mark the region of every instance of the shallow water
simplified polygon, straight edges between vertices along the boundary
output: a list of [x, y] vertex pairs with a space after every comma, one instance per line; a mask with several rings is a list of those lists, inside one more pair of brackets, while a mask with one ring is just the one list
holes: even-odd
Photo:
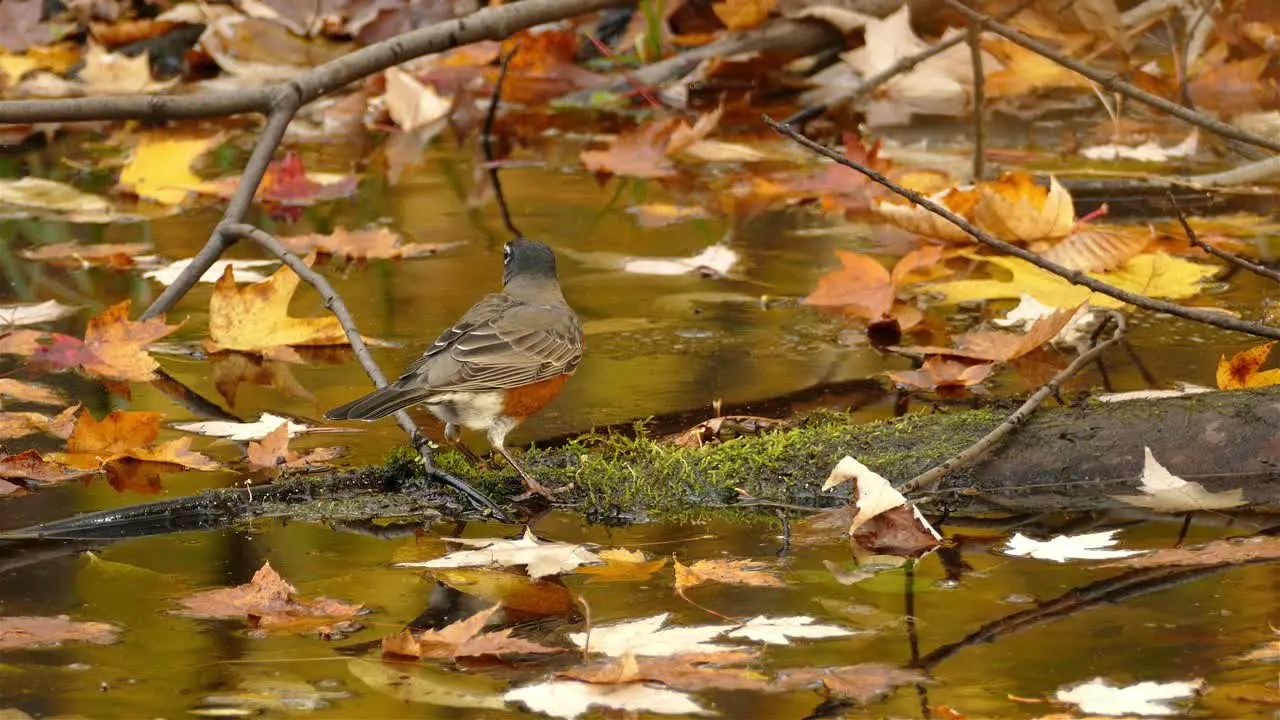
[[[92, 717], [171, 717], [229, 707], [273, 717], [517, 717], [521, 710], [464, 710], [399, 699], [360, 680], [349, 665], [352, 657], [378, 661], [377, 641], [421, 616], [437, 621], [478, 609], [411, 570], [392, 568], [393, 561], [438, 555], [459, 527], [435, 524], [418, 534], [260, 520], [244, 528], [127, 540], [101, 546], [92, 558], [72, 544], [0, 547], [0, 613], [6, 616], [64, 614], [123, 626], [122, 642], [0, 653], [0, 703], [37, 715], [77, 714]], [[845, 545], [783, 548], [773, 516], [752, 523], [656, 524], [623, 528], [590, 527], [571, 514], [553, 513], [533, 528], [542, 538], [635, 548], [690, 561], [721, 556], [777, 562], [786, 589], [703, 587], [689, 593], [697, 603], [731, 616], [804, 614], [866, 633], [766, 650], [759, 669], [921, 660], [935, 682], [901, 688], [880, 704], [844, 710], [851, 717], [922, 717], [922, 707], [946, 706], [968, 717], [1025, 718], [1063, 709], [1009, 699], [1051, 697], [1056, 688], [1102, 675], [1115, 683], [1205, 678], [1212, 689], [1191, 711], [1198, 717], [1275, 717], [1274, 706], [1239, 699], [1275, 690], [1275, 664], [1232, 660], [1273, 637], [1280, 572], [1268, 564], [1189, 574], [1108, 595], [1101, 592], [1124, 570], [1003, 557], [989, 551], [1005, 531], [946, 526], [971, 569], [951, 581], [939, 556], [845, 587], [822, 562], [854, 566]], [[616, 269], [620, 256], [692, 256], [730, 231], [722, 221], [697, 221], [659, 229], [639, 229], [626, 206], [664, 198], [657, 187], [600, 185], [588, 176], [521, 167], [503, 175], [517, 221], [527, 235], [547, 240], [558, 250], [565, 294], [587, 323], [589, 355], [561, 398], [512, 437], [514, 445], [653, 415], [759, 399], [850, 379], [881, 380], [885, 370], [907, 366], [864, 345], [837, 344], [841, 323], [795, 303], [835, 261], [834, 248], [873, 250], [901, 240], [892, 230], [844, 225], [802, 210], [765, 216], [736, 229], [728, 241], [744, 258], [729, 278], [639, 276]], [[402, 344], [373, 352], [389, 375], [406, 365], [436, 333], [500, 281], [502, 232], [492, 212], [468, 213], [456, 182], [470, 170], [439, 150], [423, 168], [393, 188], [367, 182], [356, 201], [310, 210], [293, 226], [263, 222], [275, 232], [303, 232], [382, 221], [417, 242], [463, 242], [436, 257], [326, 269], [366, 334]], [[195, 253], [218, 217], [214, 209], [145, 223], [99, 228], [29, 220], [4, 222], [4, 302], [55, 298], [99, 309], [128, 296], [138, 309], [159, 294], [157, 286], [130, 273], [58, 270], [21, 260], [18, 248], [65, 239], [120, 242], [146, 239], [171, 260]], [[174, 599], [197, 590], [245, 582], [267, 560], [306, 595], [323, 594], [368, 605], [361, 630], [331, 642], [304, 636], [251, 637], [241, 622], [196, 620], [174, 615]], [[161, 364], [178, 381], [248, 420], [267, 410], [311, 419], [370, 388], [348, 353], [339, 351], [305, 365], [275, 365], [315, 399], [248, 382], [239, 384], [233, 407], [219, 394], [217, 368], [198, 355], [165, 355]], [[236, 472], [164, 472], [141, 493], [97, 479], [2, 501], [0, 529], [241, 482]], [[1133, 319], [1133, 352], [1162, 385], [1179, 380], [1211, 385], [1218, 356], [1250, 345], [1247, 339], [1141, 314]], [[565, 584], [587, 601], [594, 625], [670, 611], [672, 624], [716, 623], [716, 617], [674, 596], [670, 566], [644, 582], [592, 583], [571, 574]], [[771, 694], [704, 692], [698, 699], [724, 717], [807, 717], [822, 699], [806, 690]], [[51, 379], [100, 416], [117, 407], [160, 410], [168, 423], [199, 418], [154, 387], [135, 384], [129, 401], [69, 375]], [[427, 662], [397, 667], [447, 687], [491, 694], [546, 674], [540, 665], [467, 675]], [[389, 419], [352, 434], [304, 436], [294, 446], [351, 445], [350, 463], [375, 462], [404, 439]], [[992, 637], [947, 649], [983, 627], [1093, 583], [1104, 583], [1097, 594], [1017, 631], [996, 624]], [[192, 348], [205, 329], [209, 286], [199, 286], [168, 317], [186, 322], [176, 339]], [[1169, 547], [1178, 539], [1178, 521], [1139, 524], [1122, 533], [1125, 547]], [[1254, 307], [1268, 290], [1255, 278], [1238, 277], [1211, 301], [1242, 309]], [[895, 397], [887, 390], [844, 399], [862, 420], [891, 416]], [[1146, 387], [1138, 366], [1118, 355], [1108, 362], [1106, 381], [1117, 391]], [[1255, 525], [1227, 526], [1210, 516], [1192, 526], [1188, 543], [1236, 534]], [[1019, 393], [1040, 381], [1032, 370], [1004, 370], [993, 384], [997, 393]], [[1082, 533], [1109, 519], [1050, 518], [1038, 521], [1042, 533], [1059, 521]], [[232, 444], [197, 440], [196, 447], [224, 461], [240, 457]], [[512, 528], [472, 523], [460, 531], [469, 538], [512, 534]], [[292, 306], [295, 315], [319, 314], [319, 301], [304, 288]], [[563, 617], [534, 629], [549, 636], [584, 625]], [[58, 327], [79, 335], [83, 316]], [[1095, 367], [1081, 385], [1103, 384]]]

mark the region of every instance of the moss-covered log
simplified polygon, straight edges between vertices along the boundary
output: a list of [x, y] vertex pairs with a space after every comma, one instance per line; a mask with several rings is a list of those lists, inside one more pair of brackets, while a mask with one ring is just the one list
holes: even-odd
[[[922, 499], [936, 508], [963, 514], [1101, 509], [1124, 506], [1110, 496], [1135, 493], [1145, 445], [1172, 472], [1214, 491], [1243, 488], [1253, 510], [1280, 510], [1280, 390], [1211, 392], [1174, 398], [1110, 403], [1084, 401], [1070, 407], [1043, 409], [984, 460], [953, 474]], [[943, 414], [916, 414], [889, 421], [856, 425], [844, 413], [820, 413], [797, 419], [784, 429], [745, 436], [696, 449], [658, 443], [644, 435], [588, 434], [554, 447], [531, 449], [524, 456], [526, 466], [543, 484], [574, 486], [556, 499], [600, 521], [636, 521], [652, 516], [687, 516], [713, 509], [743, 506], [744, 497], [815, 507], [844, 503], [840, 493], [821, 493], [819, 488], [838, 459], [851, 454], [895, 482], [902, 482], [950, 457], [1002, 422], [1009, 408], [992, 408]], [[140, 520], [149, 532], [223, 523], [238, 517], [276, 515], [310, 519], [413, 515], [429, 512], [457, 513], [448, 493], [424, 487], [407, 454], [379, 467], [280, 481], [268, 488], [210, 491], [196, 496], [81, 517], [31, 530], [67, 536], [109, 536]], [[518, 479], [504, 463], [476, 469], [454, 452], [441, 452], [439, 465], [495, 498], [508, 499], [523, 490]]]

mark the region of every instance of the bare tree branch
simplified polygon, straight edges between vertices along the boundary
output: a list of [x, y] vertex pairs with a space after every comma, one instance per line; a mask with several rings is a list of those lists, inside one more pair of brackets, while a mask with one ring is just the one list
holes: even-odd
[[1172, 192], [1170, 192], [1168, 197], [1177, 219], [1181, 225], [1190, 244], [1201, 249], [1210, 255], [1237, 267], [1280, 283], [1280, 272], [1245, 259], [1212, 246], [1202, 240], [1191, 226]]
[[1070, 269], [1023, 248], [1000, 239], [976, 227], [965, 219], [926, 197], [894, 182], [882, 174], [806, 137], [790, 127], [780, 124], [765, 115], [764, 122], [781, 134], [794, 140], [803, 146], [842, 165], [853, 169], [910, 201], [951, 222], [983, 244], [1028, 262], [1071, 282], [1130, 304], [1157, 312], [1161, 312], [1225, 329], [1273, 339], [1280, 339], [1280, 329], [1231, 317], [1221, 313], [1184, 306], [1152, 298], [1105, 283], [1077, 270]]

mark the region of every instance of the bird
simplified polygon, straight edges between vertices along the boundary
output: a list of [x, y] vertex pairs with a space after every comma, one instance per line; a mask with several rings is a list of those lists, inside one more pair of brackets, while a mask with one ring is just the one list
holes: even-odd
[[557, 492], [537, 483], [503, 445], [508, 432], [555, 399], [585, 354], [581, 320], [565, 299], [558, 281], [554, 253], [546, 243], [519, 236], [503, 246], [503, 291], [485, 296], [444, 332], [392, 383], [326, 413], [326, 419], [377, 420], [419, 402], [444, 423], [446, 440], [460, 446], [460, 427], [484, 431], [490, 444], [520, 475], [530, 495], [549, 497]]

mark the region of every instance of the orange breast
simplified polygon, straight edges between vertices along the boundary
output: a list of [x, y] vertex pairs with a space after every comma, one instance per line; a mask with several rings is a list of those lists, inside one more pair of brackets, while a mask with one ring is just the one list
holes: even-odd
[[563, 374], [551, 378], [518, 388], [505, 389], [502, 414], [520, 420], [536, 413], [548, 404], [558, 395], [571, 375]]

